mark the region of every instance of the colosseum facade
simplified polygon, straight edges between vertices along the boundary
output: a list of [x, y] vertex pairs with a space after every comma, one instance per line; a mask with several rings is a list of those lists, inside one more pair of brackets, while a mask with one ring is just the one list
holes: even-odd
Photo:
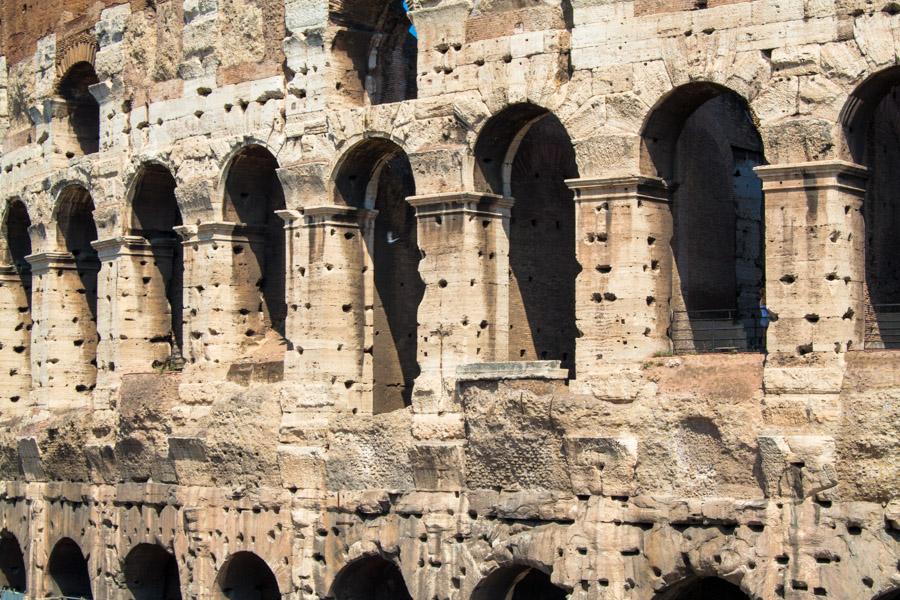
[[900, 6], [892, 0], [103, 0], [101, 0], [1, 0], [0, 9], [0, 583], [6, 597], [114, 600], [899, 600], [900, 596], [900, 126]]

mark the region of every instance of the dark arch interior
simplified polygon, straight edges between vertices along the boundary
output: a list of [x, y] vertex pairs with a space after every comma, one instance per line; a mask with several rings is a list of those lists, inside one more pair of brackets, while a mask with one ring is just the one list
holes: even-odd
[[[262, 243], [250, 249], [251, 259], [257, 262], [262, 278], [257, 282], [245, 282], [259, 288], [262, 309], [265, 313], [267, 322], [273, 330], [284, 336], [286, 315], [285, 282], [286, 258], [284, 224], [276, 211], [285, 209], [285, 200], [282, 187], [277, 175], [278, 161], [269, 151], [259, 146], [249, 146], [235, 157], [228, 172], [225, 189], [225, 219], [249, 226], [253, 233], [262, 237]], [[244, 256], [236, 254], [234, 260], [245, 260]]]
[[[418, 270], [421, 254], [418, 244], [415, 212], [406, 199], [415, 194], [415, 184], [411, 166], [405, 153], [396, 145], [385, 140], [372, 139], [356, 147], [342, 164], [336, 182], [336, 202], [360, 208], [372, 208], [378, 211], [368, 249], [373, 266], [373, 276], [376, 295], [373, 319], [373, 367], [374, 387], [373, 410], [377, 414], [399, 409], [410, 405], [414, 383], [420, 372], [417, 357], [417, 312], [424, 294], [424, 284]], [[366, 196], [373, 178], [378, 180], [371, 198]]]
[[4, 533], [0, 539], [0, 588], [13, 590], [19, 592], [25, 592], [26, 588], [26, 571], [24, 561], [23, 553], [17, 539], [11, 535]]
[[8, 208], [4, 225], [4, 232], [6, 243], [6, 250], [8, 254], [6, 258], [7, 263], [14, 266], [19, 275], [30, 310], [31, 303], [31, 268], [26, 259], [32, 252], [31, 240], [29, 230], [31, 223], [26, 206], [22, 202], [17, 200], [10, 203]]
[[900, 600], [900, 589], [896, 589], [898, 590], [893, 590], [877, 596], [874, 600]]
[[475, 184], [479, 190], [499, 194], [510, 191], [515, 203], [512, 209], [509, 231], [510, 291], [509, 319], [510, 323], [509, 359], [515, 361], [540, 360], [560, 360], [564, 368], [574, 371], [576, 329], [575, 318], [575, 282], [580, 269], [575, 253], [575, 208], [573, 192], [566, 186], [565, 180], [579, 177], [573, 145], [563, 125], [556, 116], [537, 106], [525, 104], [512, 107], [496, 116], [487, 123], [476, 144]]
[[549, 575], [541, 570], [524, 566], [515, 566], [500, 569], [487, 577], [477, 586], [472, 595], [472, 600], [504, 600], [508, 598], [512, 600], [564, 600], [568, 597], [566, 591], [552, 583]]
[[697, 580], [684, 585], [676, 586], [658, 595], [655, 600], [750, 600], [748, 596], [742, 592], [740, 588], [722, 579], [712, 577]]
[[91, 243], [97, 240], [97, 231], [93, 216], [94, 204], [90, 195], [83, 187], [71, 186], [61, 193], [57, 215], [57, 224], [59, 240], [63, 250], [72, 254], [75, 260], [88, 308], [95, 324], [97, 312], [97, 276], [100, 266], [97, 254]]
[[169, 311], [171, 328], [167, 336], [171, 341], [173, 357], [181, 358], [183, 348], [183, 298], [184, 260], [182, 243], [174, 228], [183, 224], [175, 193], [176, 183], [170, 172], [160, 165], [148, 165], [142, 170], [132, 202], [131, 234], [144, 237], [150, 244], [153, 250], [156, 268], [165, 285], [167, 306], [152, 306], [150, 310]]
[[330, 597], [336, 600], [412, 600], [399, 568], [393, 563], [381, 557], [366, 557], [352, 563], [342, 569], [332, 585]]
[[845, 132], [853, 160], [869, 168], [869, 177], [863, 211], [866, 227], [866, 348], [900, 348], [900, 235], [900, 204], [897, 199], [900, 194], [900, 179], [897, 174], [900, 163], [900, 67], [894, 67], [872, 77], [851, 96], [843, 115]]
[[337, 30], [333, 41], [332, 56], [338, 73], [337, 90], [354, 103], [363, 104], [367, 98], [370, 104], [380, 104], [415, 99], [417, 95], [417, 53], [418, 41], [412, 30], [412, 24], [403, 5], [403, 0], [346, 0], [331, 3], [330, 19]]
[[72, 66], [61, 80], [58, 87], [59, 93], [65, 102], [65, 115], [68, 125], [67, 139], [60, 144], [68, 157], [94, 153], [99, 150], [99, 105], [89, 91], [90, 86], [100, 82], [92, 65], [86, 62], [81, 62]]
[[764, 323], [759, 309], [764, 300], [764, 205], [761, 181], [753, 169], [765, 163], [762, 142], [746, 103], [741, 97], [721, 86], [701, 83], [684, 86], [674, 91], [651, 114], [643, 133], [643, 153], [646, 168], [667, 180], [672, 194], [674, 274], [672, 338], [677, 352], [738, 351], [763, 351]]
[[91, 600], [92, 594], [90, 578], [87, 561], [77, 544], [72, 539], [64, 538], [57, 543], [50, 556], [48, 563], [48, 570], [50, 589], [53, 596], [61, 596]]
[[256, 555], [249, 552], [238, 552], [229, 559], [218, 576], [217, 583], [221, 596], [230, 600], [279, 600], [281, 596], [276, 578], [266, 562]]
[[181, 592], [178, 568], [177, 562], [174, 555], [158, 545], [150, 544], [140, 544], [131, 550], [125, 559], [124, 572], [127, 586], [134, 600], [181, 600]]

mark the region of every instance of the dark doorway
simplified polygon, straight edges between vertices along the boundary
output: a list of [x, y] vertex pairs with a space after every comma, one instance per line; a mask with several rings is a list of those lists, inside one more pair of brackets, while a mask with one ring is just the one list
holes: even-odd
[[412, 600], [400, 570], [395, 564], [381, 557], [369, 556], [358, 560], [344, 567], [337, 576], [332, 586], [329, 596], [335, 600]]
[[177, 562], [174, 555], [158, 545], [150, 544], [139, 544], [130, 551], [125, 560], [124, 573], [127, 587], [134, 600], [181, 600], [181, 589]]
[[[277, 175], [278, 162], [270, 152], [261, 146], [249, 146], [240, 152], [234, 159], [229, 169], [225, 187], [224, 212], [225, 220], [238, 223], [246, 227], [248, 235], [260, 240], [248, 250], [261, 275], [259, 281], [243, 281], [240, 285], [255, 286], [260, 294], [260, 309], [263, 313], [267, 325], [283, 337], [287, 311], [285, 295], [285, 281], [286, 259], [284, 223], [276, 212], [285, 208], [285, 200], [282, 187]], [[235, 253], [235, 260], [246, 260], [241, 254]]]
[[228, 559], [217, 577], [218, 588], [221, 596], [230, 600], [280, 600], [281, 596], [276, 578], [266, 562], [256, 555], [249, 552], [238, 552]]
[[47, 569], [51, 596], [62, 596], [72, 598], [82, 598], [88, 600], [92, 600], [91, 582], [87, 562], [78, 545], [72, 539], [64, 538], [57, 543], [50, 556]]
[[572, 143], [563, 125], [555, 115], [535, 105], [524, 104], [510, 107], [494, 117], [485, 125], [476, 145], [476, 185], [483, 191], [513, 197], [509, 234], [510, 287], [509, 296], [509, 359], [513, 361], [557, 360], [574, 374], [576, 329], [575, 284], [580, 268], [576, 258], [574, 194], [564, 182], [579, 176]]

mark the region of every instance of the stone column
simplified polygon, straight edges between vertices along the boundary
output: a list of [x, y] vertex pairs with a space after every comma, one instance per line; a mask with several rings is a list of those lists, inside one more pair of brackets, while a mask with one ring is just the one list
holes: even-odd
[[158, 239], [151, 242], [140, 236], [125, 236], [95, 242], [91, 245], [97, 250], [101, 266], [98, 282], [98, 331], [100, 339], [98, 350], [98, 388], [113, 388], [123, 374], [146, 373], [169, 366], [173, 355], [174, 342], [171, 314], [165, 287], [171, 276], [172, 260], [176, 239]]
[[91, 298], [96, 292], [96, 265], [78, 262], [70, 253], [47, 252], [27, 257], [32, 269], [32, 392], [33, 403], [43, 407], [81, 407], [88, 404], [96, 382], [97, 364], [97, 333]]
[[864, 333], [865, 230], [861, 210], [866, 191], [866, 169], [843, 161], [822, 161], [818, 162], [757, 167], [756, 171], [763, 181], [766, 217], [766, 302], [773, 315], [768, 334], [767, 346], [770, 353], [808, 354], [812, 352], [842, 353], [849, 349], [862, 349]]
[[371, 228], [376, 212], [344, 206], [330, 205], [306, 208], [302, 214], [296, 211], [281, 211], [288, 234], [289, 293], [286, 329], [290, 347], [285, 362], [285, 380], [299, 387], [303, 400], [311, 406], [325, 406], [365, 413], [372, 413], [372, 354], [371, 327], [367, 327], [372, 312], [371, 291], [372, 272], [368, 265], [365, 235]]
[[30, 299], [31, 289], [23, 284], [23, 279], [16, 267], [3, 264], [0, 268], [0, 314], [4, 315], [2, 322], [4, 330], [0, 344], [0, 405], [5, 413], [16, 410], [29, 404], [29, 395], [31, 387], [31, 314]]
[[208, 222], [197, 225], [176, 227], [176, 231], [184, 241], [184, 353], [187, 360], [186, 371], [202, 370], [207, 376], [198, 375], [198, 382], [208, 381], [209, 373], [224, 375], [232, 364], [262, 340], [268, 327], [263, 309], [262, 293], [259, 286], [263, 276], [259, 262], [253, 257], [263, 255], [264, 228], [228, 222]]
[[590, 380], [610, 371], [609, 361], [638, 361], [672, 349], [669, 331], [672, 278], [672, 256], [670, 243], [673, 229], [669, 194], [663, 179], [639, 176], [623, 176], [598, 179], [585, 178], [567, 181], [568, 186], [575, 191], [577, 257], [582, 269], [576, 283], [576, 320], [580, 335], [576, 343], [576, 375], [579, 380]]
[[413, 398], [414, 409], [420, 413], [434, 413], [453, 410], [448, 404], [453, 399], [457, 367], [473, 363], [504, 362], [509, 361], [509, 221], [513, 200], [499, 195], [465, 192], [454, 192], [407, 198], [415, 209], [418, 222], [418, 243], [423, 256], [419, 272], [427, 287], [418, 312], [418, 354], [421, 373], [416, 382]]

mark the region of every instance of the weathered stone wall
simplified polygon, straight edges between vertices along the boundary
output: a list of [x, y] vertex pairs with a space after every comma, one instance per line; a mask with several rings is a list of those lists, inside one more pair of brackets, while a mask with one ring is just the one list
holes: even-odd
[[[25, 573], [27, 595], [84, 595], [76, 579], [86, 577], [95, 598], [266, 598], [406, 598], [452, 600], [539, 596], [633, 600], [703, 599], [691, 584], [727, 580], [731, 599], [895, 599], [899, 588], [900, 358], [885, 338], [871, 343], [866, 317], [878, 313], [881, 335], [891, 320], [876, 291], [890, 290], [893, 157], [899, 18], [892, 6], [795, 0], [736, 2], [425, 0], [410, 2], [416, 53], [400, 4], [367, 0], [161, 0], [69, 6], [3, 3], [0, 97], [2, 244], [0, 355], [0, 574]], [[765, 352], [681, 356], [672, 333], [690, 269], [703, 271], [694, 284], [731, 310], [762, 297], [770, 312]], [[735, 148], [766, 158], [750, 184], [763, 187], [764, 205], [743, 206], [733, 179], [746, 167]], [[77, 123], [63, 80], [81, 92]], [[31, 246], [23, 263], [22, 217], [24, 203]]]

